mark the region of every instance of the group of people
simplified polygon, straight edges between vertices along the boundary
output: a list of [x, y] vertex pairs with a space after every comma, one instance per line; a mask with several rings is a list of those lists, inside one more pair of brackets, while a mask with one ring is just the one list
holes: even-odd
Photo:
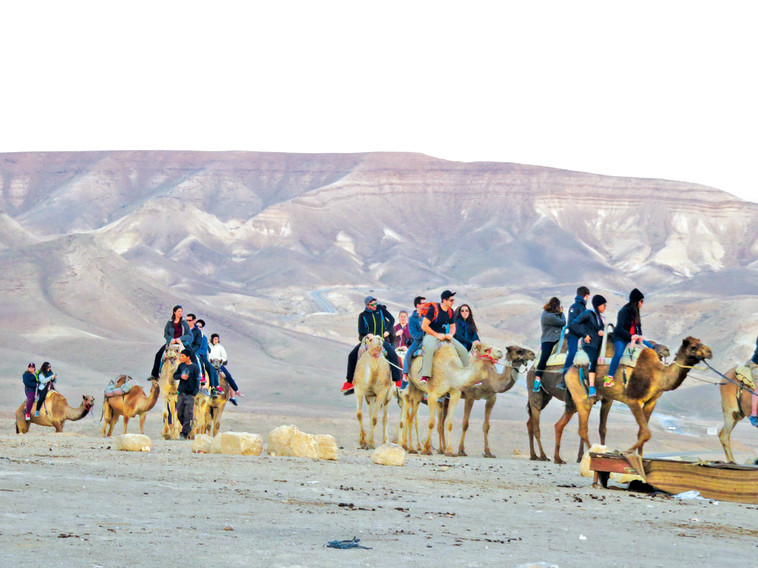
[[[358, 334], [360, 342], [369, 334], [384, 338], [384, 350], [391, 369], [392, 379], [398, 388], [405, 388], [412, 360], [416, 352], [421, 349], [422, 358], [421, 381], [427, 381], [431, 375], [433, 356], [439, 342], [447, 340], [454, 346], [464, 366], [469, 365], [469, 352], [474, 343], [479, 341], [478, 331], [471, 308], [467, 303], [453, 311], [456, 293], [446, 289], [441, 294], [439, 303], [428, 302], [424, 296], [418, 296], [413, 299], [414, 310], [410, 316], [406, 311], [401, 311], [398, 316], [399, 323], [395, 325], [395, 319], [385, 305], [380, 305], [375, 297], [367, 296], [364, 300], [365, 309], [358, 315]], [[353, 379], [361, 343], [353, 348], [348, 356], [346, 379], [341, 390], [345, 394], [353, 393]], [[397, 350], [405, 353], [401, 367]]]
[[[568, 350], [563, 369], [564, 376], [573, 364], [575, 357], [580, 345], [589, 358], [588, 381], [589, 379], [588, 397], [596, 397], [595, 383], [599, 356], [606, 325], [605, 315], [607, 300], [600, 293], [592, 297], [591, 308], [586, 307], [591, 291], [585, 286], [580, 286], [577, 290], [575, 299], [569, 310], [568, 319], [563, 313], [559, 298], [553, 297], [544, 305], [541, 320], [541, 355], [537, 365], [533, 390], [538, 393], [541, 388], [541, 381], [548, 358], [565, 331]], [[628, 302], [619, 310], [615, 327], [608, 339], [613, 342], [614, 352], [607, 375], [603, 379], [603, 386], [608, 387], [615, 386], [614, 378], [624, 351], [627, 345], [641, 344], [654, 349], [655, 344], [643, 337], [640, 311], [644, 302], [644, 294], [635, 287], [630, 293]], [[565, 389], [565, 383], [562, 379], [558, 386]]]
[[39, 372], [36, 371], [36, 365], [30, 362], [27, 369], [22, 376], [22, 380], [24, 385], [26, 398], [25, 415], [25, 420], [30, 422], [31, 416], [30, 414], [36, 398], [35, 417], [38, 417], [41, 409], [47, 397], [49, 390], [55, 390], [55, 382], [57, 378], [57, 374], [52, 371], [51, 363], [46, 361], [41, 366]]

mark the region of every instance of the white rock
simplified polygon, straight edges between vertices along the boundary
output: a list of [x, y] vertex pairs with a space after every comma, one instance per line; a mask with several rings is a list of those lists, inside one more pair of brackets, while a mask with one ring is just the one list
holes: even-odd
[[406, 456], [406, 451], [399, 445], [390, 443], [386, 443], [372, 451], [371, 460], [377, 464], [384, 465], [403, 466]]
[[267, 454], [274, 456], [286, 456], [328, 460], [338, 460], [338, 447], [333, 435], [312, 435], [303, 432], [293, 425], [277, 427], [268, 434]]
[[316, 439], [318, 446], [318, 459], [325, 460], [338, 460], [338, 447], [335, 438], [330, 435], [316, 435]]
[[263, 450], [263, 440], [260, 435], [243, 432], [224, 432], [216, 436], [213, 440], [211, 446], [211, 452], [232, 455], [260, 455]]
[[293, 434], [291, 440], [292, 456], [297, 457], [302, 457], [316, 459], [318, 458], [318, 444], [315, 436], [296, 430]]
[[206, 434], [198, 434], [193, 441], [192, 446], [192, 451], [195, 453], [211, 453], [211, 447], [213, 438]]
[[123, 434], [116, 437], [116, 449], [122, 451], [142, 451], [149, 452], [152, 448], [152, 444], [151, 440], [148, 436], [141, 434]]
[[280, 426], [271, 431], [268, 436], [267, 445], [267, 454], [275, 456], [292, 456], [292, 438], [295, 432], [299, 431], [296, 426], [292, 425]]

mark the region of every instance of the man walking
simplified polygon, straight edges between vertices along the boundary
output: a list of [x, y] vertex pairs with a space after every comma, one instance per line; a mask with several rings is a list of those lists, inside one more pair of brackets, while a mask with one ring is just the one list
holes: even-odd
[[180, 438], [185, 440], [189, 436], [194, 412], [194, 397], [199, 391], [199, 366], [191, 361], [192, 352], [186, 348], [181, 352], [179, 359], [180, 362], [173, 376], [174, 380], [178, 381], [176, 410], [177, 418], [182, 425]]

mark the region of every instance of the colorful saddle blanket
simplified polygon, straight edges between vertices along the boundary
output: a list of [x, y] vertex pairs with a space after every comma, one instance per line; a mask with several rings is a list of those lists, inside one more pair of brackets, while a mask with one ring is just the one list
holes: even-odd
[[[641, 351], [642, 347], [637, 346], [625, 348], [619, 364], [625, 366], [634, 367]], [[548, 359], [546, 366], [563, 366], [566, 360], [567, 353], [553, 353]], [[589, 365], [589, 359], [586, 353], [580, 347], [575, 357], [573, 365], [578, 366]], [[601, 357], [597, 359], [599, 365], [607, 365], [611, 363], [611, 358]], [[536, 355], [537, 362], [540, 357], [540, 351]]]
[[127, 376], [123, 384], [117, 387], [117, 382], [124, 376], [120, 376], [111, 380], [104, 392], [104, 397], [109, 398], [115, 396], [122, 396], [128, 393], [133, 388], [138, 385], [137, 381], [132, 378]]

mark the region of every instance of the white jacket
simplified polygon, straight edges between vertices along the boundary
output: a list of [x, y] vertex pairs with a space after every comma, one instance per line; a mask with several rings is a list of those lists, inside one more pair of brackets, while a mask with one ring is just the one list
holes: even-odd
[[223, 346], [219, 343], [210, 346], [209, 360], [219, 359], [223, 364], [227, 362], [227, 354]]

